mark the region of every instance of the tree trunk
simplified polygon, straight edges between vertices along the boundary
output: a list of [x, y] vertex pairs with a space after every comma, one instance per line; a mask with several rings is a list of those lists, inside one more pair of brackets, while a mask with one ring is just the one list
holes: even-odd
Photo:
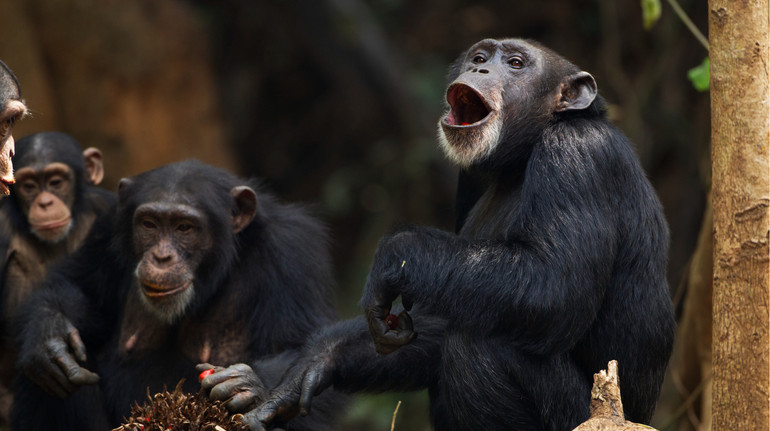
[[770, 426], [768, 398], [769, 394], [770, 348], [768, 343], [769, 309], [769, 262], [768, 243], [770, 228], [770, 173], [768, 151], [770, 145], [769, 70], [768, 0], [709, 0], [709, 31], [710, 35], [711, 83], [714, 242], [713, 425], [715, 430], [768, 430]]

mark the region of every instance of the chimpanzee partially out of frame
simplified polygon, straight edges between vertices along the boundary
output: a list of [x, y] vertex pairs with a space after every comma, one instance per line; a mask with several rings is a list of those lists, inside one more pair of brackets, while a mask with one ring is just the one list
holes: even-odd
[[12, 134], [12, 130], [15, 123], [26, 115], [28, 111], [25, 103], [21, 96], [21, 90], [18, 80], [12, 71], [4, 62], [0, 61], [0, 197], [10, 194], [10, 187], [14, 182], [12, 158], [15, 152], [15, 142]]
[[68, 134], [57, 132], [43, 132], [24, 137], [15, 143], [16, 151], [13, 160], [15, 171], [15, 183], [11, 187], [11, 197], [0, 201], [0, 295], [0, 391], [0, 424], [8, 418], [11, 399], [10, 388], [15, 375], [16, 352], [9, 339], [7, 327], [12, 315], [26, 297], [43, 280], [47, 268], [76, 250], [89, 232], [95, 220], [113, 207], [118, 198], [115, 194], [97, 187], [103, 177], [102, 152], [92, 147], [83, 150], [78, 142]]
[[[431, 421], [435, 430], [570, 430], [588, 417], [592, 375], [617, 358], [626, 418], [643, 423], [651, 418], [672, 346], [675, 324], [666, 276], [668, 233], [661, 206], [639, 163], [629, 140], [609, 122], [593, 77], [539, 43], [517, 39], [487, 40], [475, 44], [452, 66], [446, 96], [449, 109], [438, 125], [441, 147], [462, 170], [458, 198], [458, 234], [425, 227], [409, 227], [384, 237], [379, 243], [362, 298], [365, 316], [327, 327], [312, 338], [301, 357], [268, 400], [245, 416], [254, 429], [269, 427], [309, 409], [311, 398], [329, 387], [349, 391], [429, 389]], [[400, 296], [407, 312], [390, 311], [394, 300]]]
[[[53, 429], [104, 430], [116, 427], [135, 402], [143, 402], [148, 394], [174, 387], [184, 377], [186, 391], [198, 392], [196, 363], [205, 362], [226, 366], [237, 362], [258, 361], [260, 375], [250, 382], [268, 391], [296, 355], [308, 334], [336, 319], [332, 288], [333, 282], [325, 228], [302, 207], [280, 203], [252, 181], [244, 181], [222, 170], [192, 160], [169, 165], [120, 181], [116, 211], [98, 221], [78, 251], [49, 270], [49, 274], [22, 309], [20, 323], [20, 365], [26, 377], [18, 382], [12, 420], [14, 431]], [[291, 425], [294, 430], [332, 430], [334, 413], [345, 395], [331, 393], [317, 416]], [[258, 399], [251, 396], [246, 400], [236, 397], [228, 403], [245, 408]]]

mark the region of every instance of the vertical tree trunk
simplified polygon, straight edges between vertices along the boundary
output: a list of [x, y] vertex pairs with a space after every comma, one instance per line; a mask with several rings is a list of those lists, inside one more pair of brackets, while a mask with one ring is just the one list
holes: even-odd
[[709, 20], [711, 71], [711, 83], [714, 243], [713, 424], [715, 430], [770, 430], [769, 403], [770, 347], [768, 343], [770, 262], [768, 243], [770, 228], [770, 168], [768, 153], [770, 142], [769, 73], [769, 31], [768, 0], [709, 0]]

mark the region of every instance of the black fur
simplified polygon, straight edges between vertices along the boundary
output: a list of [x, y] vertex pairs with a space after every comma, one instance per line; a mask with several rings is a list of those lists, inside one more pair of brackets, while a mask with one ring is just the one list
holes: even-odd
[[[148, 388], [151, 394], [173, 386], [184, 377], [186, 391], [197, 392], [199, 388], [194, 366], [202, 359], [183, 350], [184, 346], [200, 336], [213, 335], [212, 356], [223, 355], [215, 364], [225, 366], [237, 362], [283, 358], [278, 369], [262, 376], [267, 382], [274, 381], [305, 340], [306, 335], [336, 318], [332, 289], [333, 283], [325, 228], [302, 207], [279, 203], [253, 180], [247, 183], [224, 171], [193, 161], [173, 164], [141, 174], [120, 190], [120, 203], [112, 215], [101, 220], [79, 252], [54, 269], [44, 287], [23, 310], [20, 335], [22, 361], [26, 352], [36, 349], [49, 320], [61, 313], [77, 327], [88, 349], [90, 368], [101, 376], [98, 387], [84, 387], [64, 402], [44, 394], [29, 381], [21, 381], [21, 389], [28, 398], [18, 401], [14, 414], [14, 429], [108, 429], [119, 424], [133, 403], [145, 401]], [[132, 216], [138, 205], [149, 201], [181, 200], [205, 213], [216, 244], [196, 271], [195, 298], [181, 321], [168, 325], [155, 322], [147, 324], [152, 333], [142, 332], [143, 319], [153, 319], [139, 308], [127, 304], [135, 293], [133, 272], [139, 257], [132, 252]], [[258, 193], [257, 217], [243, 230], [234, 235], [231, 223], [235, 202], [230, 193], [231, 188], [247, 184]], [[155, 341], [140, 341], [134, 351], [126, 351], [121, 338], [127, 327], [137, 326], [146, 338], [162, 337]], [[295, 429], [330, 429], [333, 413], [322, 408], [318, 416], [297, 424]], [[246, 338], [246, 345], [228, 354], [227, 335]], [[81, 420], [82, 412], [88, 412], [87, 420]], [[137, 314], [125, 317], [124, 312]]]

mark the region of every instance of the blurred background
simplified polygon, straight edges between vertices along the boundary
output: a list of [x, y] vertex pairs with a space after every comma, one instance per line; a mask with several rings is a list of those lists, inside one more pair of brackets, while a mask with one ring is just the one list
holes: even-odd
[[[357, 304], [378, 238], [399, 223], [425, 224], [452, 230], [456, 173], [436, 146], [435, 129], [443, 109], [446, 67], [471, 44], [485, 37], [523, 37], [537, 39], [596, 76], [600, 93], [610, 102], [612, 119], [633, 140], [641, 160], [664, 205], [671, 231], [669, 282], [680, 311], [685, 296], [683, 287], [704, 214], [709, 181], [709, 97], [693, 88], [686, 75], [708, 55], [665, 2], [660, 20], [649, 30], [644, 29], [640, 3], [609, 0], [544, 0], [527, 2], [455, 0], [136, 0], [0, 0], [0, 56], [17, 74], [32, 115], [14, 128], [15, 137], [53, 129], [70, 133], [85, 146], [97, 146], [105, 153], [105, 188], [114, 190], [119, 179], [180, 159], [196, 158], [246, 176], [261, 177], [282, 199], [309, 203], [330, 227], [339, 286], [337, 298], [343, 317], [359, 314]], [[403, 400], [396, 424], [398, 430], [428, 430], [425, 393], [359, 397], [340, 430], [388, 430], [397, 401]], [[668, 382], [653, 425], [674, 430], [684, 418], [681, 390]], [[681, 0], [681, 5], [703, 33], [707, 28], [706, 2]]]

